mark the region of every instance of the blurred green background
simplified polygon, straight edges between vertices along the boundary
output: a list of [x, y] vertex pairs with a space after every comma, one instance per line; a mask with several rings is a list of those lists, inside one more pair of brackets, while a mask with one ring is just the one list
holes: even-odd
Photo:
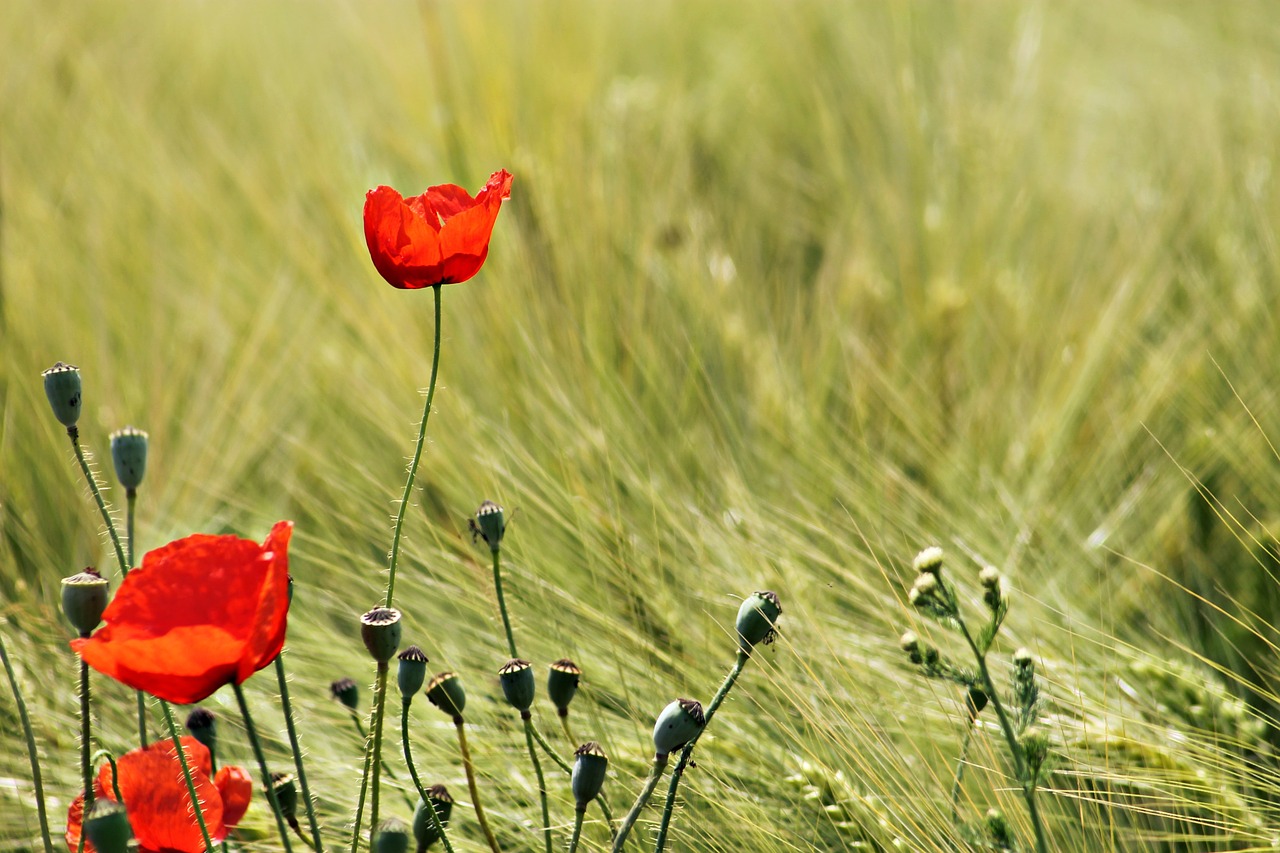
[[[330, 846], [353, 815], [361, 743], [327, 689], [340, 676], [372, 680], [355, 620], [381, 596], [391, 524], [431, 359], [431, 295], [390, 289], [370, 265], [359, 225], [364, 191], [383, 182], [411, 195], [444, 181], [476, 190], [499, 167], [516, 175], [483, 272], [444, 291], [442, 375], [396, 589], [410, 641], [468, 684], [476, 760], [500, 836], [510, 850], [535, 847], [536, 791], [516, 717], [502, 704], [495, 673], [506, 657], [485, 553], [470, 542], [465, 520], [485, 497], [508, 507], [507, 588], [522, 652], [539, 667], [569, 655], [585, 672], [574, 733], [601, 740], [612, 759], [612, 803], [623, 812], [646, 769], [652, 716], [676, 695], [708, 699], [733, 659], [732, 618], [751, 590], [776, 589], [784, 604], [782, 639], [755, 658], [707, 735], [685, 784], [670, 846], [676, 850], [954, 850], [947, 795], [963, 722], [959, 695], [910, 671], [896, 643], [908, 626], [946, 643], [904, 605], [914, 552], [940, 543], [971, 606], [978, 604], [977, 568], [992, 562], [1009, 575], [1015, 605], [996, 657], [1030, 646], [1044, 675], [1056, 763], [1044, 804], [1057, 850], [1258, 850], [1280, 835], [1275, 761], [1276, 519], [1278, 187], [1272, 164], [1280, 147], [1280, 18], [1269, 3], [433, 2], [13, 2], [0, 6], [0, 610], [38, 730], [54, 824], [78, 789], [74, 663], [58, 608], [60, 577], [112, 559], [64, 434], [45, 403], [38, 373], [59, 359], [80, 365], [86, 384], [82, 439], [104, 459], [108, 432], [130, 423], [151, 432], [152, 456], [140, 503], [140, 551], [197, 530], [261, 538], [279, 517], [297, 521], [291, 564], [297, 584], [287, 661]], [[38, 832], [24, 749], [7, 687], [0, 703], [0, 850], [28, 849]], [[997, 804], [1028, 838], [996, 730], [979, 733], [961, 807], [966, 820]], [[466, 793], [448, 718], [419, 702], [413, 736], [425, 778]], [[101, 684], [101, 744], [120, 753], [132, 744], [129, 693]], [[224, 759], [251, 764], [226, 690], [207, 703], [224, 719]], [[264, 729], [283, 728], [269, 671], [248, 683]], [[262, 801], [247, 818], [244, 847], [274, 848]], [[573, 803], [553, 771], [553, 813], [563, 842]], [[458, 849], [481, 849], [474, 821], [458, 810]], [[410, 816], [393, 791], [382, 811]]]

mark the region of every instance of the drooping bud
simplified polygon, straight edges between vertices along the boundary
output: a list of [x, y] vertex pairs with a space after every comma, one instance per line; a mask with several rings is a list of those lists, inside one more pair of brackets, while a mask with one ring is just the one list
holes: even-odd
[[557, 709], [560, 716], [567, 716], [569, 706], [577, 692], [581, 671], [573, 661], [568, 659], [561, 659], [551, 664], [549, 670], [547, 688], [548, 695]]
[[110, 434], [110, 447], [114, 467], [118, 481], [128, 491], [136, 490], [141, 484], [145, 476], [148, 451], [148, 434], [144, 431], [131, 427], [127, 427]]
[[965, 705], [968, 716], [969, 723], [972, 724], [978, 717], [980, 713], [988, 704], [989, 698], [985, 691], [976, 687], [970, 687], [967, 691], [965, 697]]
[[216, 717], [213, 712], [201, 707], [197, 707], [190, 712], [185, 721], [185, 726], [190, 734], [210, 751], [211, 755], [216, 755], [217, 737]]
[[372, 853], [408, 853], [410, 841], [409, 827], [398, 819], [392, 818], [381, 822], [375, 830], [372, 838], [371, 849]]
[[776, 625], [782, 611], [779, 598], [773, 591], [758, 591], [743, 601], [737, 614], [736, 627], [739, 651], [749, 654], [754, 646], [760, 643], [769, 644], [774, 639]]
[[913, 562], [914, 569], [919, 573], [936, 575], [942, 572], [944, 553], [940, 547], [932, 546], [919, 552]]
[[90, 808], [84, 819], [82, 830], [86, 841], [99, 853], [126, 853], [132, 833], [124, 806], [106, 797], [99, 797]]
[[479, 507], [471, 524], [473, 539], [478, 536], [484, 539], [492, 551], [498, 551], [505, 533], [505, 526], [504, 511], [502, 507], [490, 500], [485, 500]]
[[451, 815], [454, 802], [446, 787], [442, 785], [435, 785], [427, 789], [428, 802], [419, 801], [414, 817], [413, 830], [417, 843], [417, 849], [420, 853], [439, 840], [440, 836], [428, 811], [428, 803], [434, 809], [440, 824], [447, 827]]
[[535, 679], [530, 662], [519, 659], [511, 659], [499, 669], [500, 682], [506, 701], [523, 714], [531, 707], [535, 693]]
[[371, 656], [379, 663], [387, 663], [395, 654], [401, 638], [402, 629], [400, 611], [394, 608], [376, 607], [361, 616], [361, 637]]
[[65, 616], [81, 637], [87, 637], [99, 624], [110, 597], [108, 581], [89, 566], [85, 570], [62, 580], [62, 604]]
[[585, 810], [588, 804], [598, 796], [605, 780], [608, 761], [606, 754], [599, 744], [594, 742], [586, 742], [575, 751], [575, 762], [571, 775], [571, 788], [579, 811]]
[[82, 408], [82, 395], [81, 376], [77, 367], [59, 361], [42, 373], [45, 392], [55, 416], [61, 424], [67, 428], [69, 433], [75, 430]]
[[[275, 796], [275, 802], [280, 814], [291, 827], [296, 824], [297, 804], [298, 797], [296, 783], [292, 774], [281, 772], [272, 773], [271, 788]], [[268, 792], [269, 802], [271, 798]]]
[[700, 733], [705, 723], [702, 705], [695, 700], [681, 698], [668, 704], [657, 718], [653, 732], [653, 739], [657, 755], [662, 756], [681, 748]]
[[353, 679], [345, 677], [331, 682], [331, 695], [351, 711], [357, 711], [359, 688]]
[[466, 704], [466, 697], [464, 688], [457, 674], [453, 672], [442, 672], [433, 677], [428, 683], [426, 692], [428, 699], [431, 703], [456, 719], [460, 719]]
[[428, 658], [424, 652], [416, 645], [412, 645], [398, 655], [399, 665], [397, 675], [398, 686], [402, 694], [403, 701], [408, 702], [422, 688], [426, 677]]

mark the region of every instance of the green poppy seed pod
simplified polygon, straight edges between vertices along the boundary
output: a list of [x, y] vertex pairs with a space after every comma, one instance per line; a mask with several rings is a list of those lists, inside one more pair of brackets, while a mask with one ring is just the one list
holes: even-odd
[[350, 678], [343, 678], [331, 682], [331, 695], [351, 711], [356, 711], [358, 707], [358, 698], [359, 690], [355, 681]]
[[132, 833], [124, 806], [110, 799], [99, 797], [91, 807], [83, 822], [83, 833], [86, 841], [99, 853], [126, 853]]
[[457, 674], [452, 672], [442, 672], [433, 677], [428, 684], [426, 692], [428, 700], [434, 705], [454, 717], [460, 719], [466, 704], [466, 698], [465, 691]]
[[401, 692], [403, 701], [407, 702], [422, 689], [426, 677], [428, 658], [422, 650], [416, 645], [412, 645], [398, 655], [399, 665], [397, 675], [398, 685]]
[[936, 575], [942, 572], [944, 553], [940, 547], [932, 546], [919, 552], [913, 562], [914, 569], [919, 573]]
[[280, 772], [272, 773], [272, 787], [274, 791], [276, 804], [281, 816], [291, 825], [296, 821], [297, 807], [297, 788], [294, 778], [291, 774]]
[[197, 707], [190, 712], [184, 722], [189, 734], [206, 747], [212, 755], [216, 755], [217, 737], [215, 714], [205, 708]]
[[429, 801], [441, 825], [448, 825], [454, 802], [446, 787], [442, 785], [435, 785], [427, 789], [428, 803], [420, 799], [414, 816], [413, 831], [417, 844], [418, 853], [420, 853], [439, 840], [440, 836], [427, 810]]
[[80, 416], [82, 407], [82, 393], [81, 376], [77, 367], [60, 361], [42, 373], [45, 392], [56, 418], [70, 431], [74, 430]]
[[370, 849], [374, 853], [408, 853], [410, 841], [410, 831], [408, 826], [398, 819], [392, 818], [381, 822], [374, 832]]
[[981, 711], [985, 708], [988, 703], [989, 699], [986, 692], [976, 687], [970, 687], [966, 693], [965, 700], [966, 709], [970, 723], [976, 720]]
[[608, 762], [607, 756], [599, 744], [594, 742], [586, 742], [575, 751], [576, 760], [571, 774], [571, 789], [579, 811], [584, 811], [588, 804], [600, 794], [605, 779]]
[[395, 654], [401, 638], [401, 612], [394, 608], [376, 607], [361, 616], [361, 633], [362, 639], [371, 656], [379, 663], [387, 663]]
[[772, 642], [777, 622], [782, 610], [778, 596], [772, 591], [758, 591], [743, 601], [737, 615], [736, 626], [739, 651], [749, 654], [754, 646], [762, 642], [767, 645]]
[[499, 669], [499, 676], [501, 685], [506, 701], [523, 714], [527, 713], [533, 702], [535, 693], [535, 677], [529, 661], [518, 659], [511, 659]]
[[548, 695], [557, 709], [560, 716], [567, 716], [569, 706], [577, 692], [581, 671], [573, 661], [568, 659], [561, 659], [551, 664], [549, 670], [547, 688]]
[[699, 734], [705, 723], [703, 709], [700, 703], [694, 700], [682, 698], [669, 703], [656, 720], [653, 732], [653, 739], [657, 756], [663, 756], [682, 747]]
[[142, 483], [146, 470], [148, 447], [148, 433], [131, 427], [126, 427], [110, 434], [110, 447], [114, 467], [118, 481], [128, 491], [136, 490]]
[[477, 534], [484, 539], [492, 551], [498, 551], [505, 531], [504, 511], [502, 507], [490, 500], [485, 500], [478, 509], [472, 524], [473, 539]]
[[99, 624], [110, 597], [108, 581], [91, 568], [85, 570], [62, 580], [62, 603], [64, 614], [70, 623], [82, 637], [88, 636]]

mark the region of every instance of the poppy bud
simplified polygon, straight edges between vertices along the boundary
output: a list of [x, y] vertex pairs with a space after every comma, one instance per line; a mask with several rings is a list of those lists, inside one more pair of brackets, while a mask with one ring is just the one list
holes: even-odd
[[558, 710], [559, 716], [567, 716], [569, 706], [575, 695], [578, 688], [581, 671], [570, 659], [561, 659], [550, 665], [547, 686], [547, 691], [551, 700]]
[[914, 559], [913, 566], [918, 573], [937, 575], [942, 571], [944, 553], [940, 547], [933, 546], [920, 551]]
[[479, 506], [471, 525], [473, 539], [477, 534], [484, 539], [492, 551], [497, 552], [500, 548], [500, 544], [505, 532], [504, 509], [490, 500], [486, 500]]
[[351, 711], [357, 711], [359, 690], [355, 681], [350, 678], [342, 678], [331, 683], [331, 695]]
[[605, 780], [608, 761], [606, 754], [598, 743], [588, 742], [579, 747], [575, 752], [576, 759], [571, 776], [571, 788], [579, 811], [585, 810], [588, 804], [598, 796]]
[[53, 366], [42, 373], [46, 395], [57, 419], [71, 432], [75, 428], [81, 413], [82, 401], [81, 376], [77, 367], [59, 361]]
[[132, 833], [124, 806], [110, 799], [101, 796], [92, 805], [83, 823], [83, 833], [86, 841], [99, 853], [126, 853]]
[[779, 599], [775, 592], [763, 591], [754, 593], [743, 602], [737, 614], [736, 625], [739, 650], [748, 654], [756, 644], [772, 642], [777, 621], [782, 611]]
[[110, 434], [110, 444], [113, 463], [118, 481], [128, 491], [136, 490], [141, 484], [145, 475], [148, 449], [148, 433], [131, 427], [126, 427]]
[[[296, 824], [297, 802], [297, 788], [294, 778], [291, 774], [280, 772], [274, 772], [271, 779], [271, 787], [274, 792], [275, 800], [279, 813], [291, 827]], [[268, 800], [272, 799], [268, 795]]]
[[519, 659], [511, 659], [499, 669], [499, 675], [501, 685], [506, 701], [523, 714], [531, 707], [535, 693], [535, 681], [530, 662]]
[[386, 663], [394, 656], [401, 638], [402, 627], [400, 623], [401, 613], [396, 608], [376, 607], [361, 616], [361, 633], [362, 639], [371, 656], [379, 663]]
[[417, 849], [420, 853], [440, 839], [439, 835], [427, 809], [429, 803], [434, 810], [441, 825], [447, 825], [450, 818], [454, 802], [446, 787], [442, 785], [436, 785], [427, 789], [428, 802], [419, 801], [414, 817], [413, 832], [418, 845]]
[[664, 756], [682, 747], [699, 734], [705, 723], [703, 709], [700, 703], [694, 700], [682, 698], [668, 704], [656, 720], [653, 732], [653, 739], [657, 755]]
[[81, 637], [87, 637], [98, 626], [109, 599], [109, 589], [108, 582], [91, 567], [62, 580], [62, 604], [65, 616]]
[[426, 665], [429, 659], [417, 645], [412, 645], [398, 655], [399, 665], [397, 675], [398, 684], [404, 701], [408, 702], [423, 686], [426, 675]]
[[965, 704], [970, 723], [976, 720], [981, 711], [985, 708], [988, 703], [989, 699], [986, 692], [976, 687], [970, 687], [967, 692], [965, 698]]
[[190, 712], [185, 721], [185, 726], [190, 734], [198, 741], [207, 748], [212, 755], [216, 754], [217, 737], [216, 726], [216, 718], [213, 712], [201, 707], [197, 707]]
[[402, 821], [392, 818], [380, 823], [373, 835], [371, 846], [372, 853], [407, 853], [409, 846], [409, 829]]
[[434, 706], [460, 720], [466, 703], [465, 691], [458, 676], [452, 672], [442, 672], [433, 677], [427, 685], [427, 698]]

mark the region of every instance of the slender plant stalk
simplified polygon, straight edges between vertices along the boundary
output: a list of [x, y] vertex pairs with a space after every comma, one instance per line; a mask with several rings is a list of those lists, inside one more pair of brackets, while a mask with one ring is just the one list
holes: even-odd
[[119, 537], [110, 514], [102, 497], [98, 483], [88, 463], [79, 439], [78, 427], [73, 426], [66, 429], [76, 456], [111, 539], [122, 576], [128, 575], [129, 567]]
[[679, 760], [673, 772], [655, 845], [655, 853], [660, 853], [664, 848], [677, 792], [683, 773], [689, 762], [697, 741], [706, 730], [717, 710], [731, 690], [749, 659], [749, 653], [739, 650], [733, 666], [705, 711], [703, 728], [684, 746]]
[[14, 697], [26, 740], [29, 759], [32, 771], [33, 787], [36, 800], [37, 812], [45, 853], [53, 853], [53, 849], [46, 810], [42, 779], [34, 734], [23, 698], [3, 640], [3, 634], [0, 632], [0, 659], [3, 663]]
[[412, 460], [409, 468], [404, 491], [398, 508], [389, 560], [389, 571], [385, 607], [392, 607], [397, 565], [399, 556], [402, 531], [407, 508], [411, 500], [414, 481], [424, 445], [427, 425], [431, 411], [437, 380], [440, 353], [441, 293], [441, 285], [433, 285], [435, 328], [432, 365], [427, 395]]
[[546, 853], [552, 853], [553, 847], [546, 786], [542, 769], [537, 754], [534, 738], [534, 728], [531, 717], [527, 710], [522, 713], [528, 749], [538, 783], [543, 821], [543, 829]]
[[669, 754], [655, 754], [649, 777], [633, 805], [631, 809], [623, 819], [613, 843], [612, 848], [613, 853], [618, 853], [623, 849], [628, 836], [641, 811], [647, 803], [656, 787], [669, 761]]
[[182, 743], [168, 702], [161, 699], [161, 705], [169, 732], [180, 762], [187, 788], [191, 805], [196, 817], [197, 821], [205, 846], [206, 851], [212, 851], [213, 845], [204, 818], [201, 802], [199, 798]]
[[975, 727], [975, 723], [971, 722], [966, 728], [963, 737], [962, 746], [956, 767], [951, 796], [952, 821], [954, 825], [959, 825], [958, 811], [964, 773]]
[[579, 806], [575, 808], [575, 814], [574, 825], [570, 843], [567, 853], [576, 853], [579, 841], [585, 813], [585, 808]]
[[433, 825], [447, 853], [454, 853], [444, 826], [435, 810], [434, 806], [420, 780], [412, 755], [409, 734], [409, 710], [411, 700], [406, 698], [402, 705], [402, 716], [401, 721], [402, 743], [406, 764], [409, 770], [415, 788], [430, 814]]
[[377, 667], [377, 683], [375, 697], [373, 727], [373, 750], [370, 819], [371, 831], [376, 831], [378, 824], [380, 784], [382, 761], [381, 755], [383, 722], [385, 706], [386, 688], [389, 666], [388, 662], [379, 661]]
[[[84, 814], [87, 815], [95, 800], [90, 759], [91, 742], [90, 691], [89, 669], [87, 663], [81, 658], [79, 669], [79, 687], [81, 738], [81, 772], [84, 789]], [[81, 633], [82, 638], [88, 634]]]
[[278, 829], [285, 853], [291, 853], [290, 838], [277, 799], [275, 790], [262, 748], [240, 684], [233, 681], [232, 685], [245, 724], [246, 732], [258, 763], [260, 772], [270, 805], [275, 815]]
[[498, 845], [485, 817], [480, 798], [473, 765], [465, 734], [465, 722], [461, 716], [454, 716], [454, 722], [458, 737], [460, 749], [474, 810], [476, 814], [478, 822], [493, 853], [501, 853]]
[[[556, 753], [551, 745], [534, 725], [532, 732], [534, 737], [547, 755], [567, 774], [572, 775], [572, 767]], [[603, 792], [595, 797], [612, 835], [614, 831], [612, 813], [605, 796]]]
[[580, 743], [575, 739], [568, 720], [568, 714], [567, 709], [558, 714], [560, 721], [562, 730], [570, 744], [570, 749], [575, 749]]
[[[126, 525], [127, 559], [130, 566], [134, 565], [135, 553], [135, 515], [137, 496], [136, 489], [130, 488], [125, 491], [127, 500]], [[148, 742], [146, 722], [146, 702], [144, 694], [141, 690], [135, 691], [138, 722], [139, 746], [144, 749]]]
[[372, 739], [365, 737], [364, 742], [364, 761], [361, 784], [358, 797], [357, 806], [352, 834], [351, 853], [356, 853], [359, 847], [360, 833], [364, 808], [368, 789], [369, 774], [373, 753]]
[[283, 649], [275, 660], [275, 668], [287, 730], [294, 758], [294, 762], [307, 812], [308, 821], [311, 831], [313, 849], [318, 853], [324, 853], [313, 801], [310, 793], [289, 696], [287, 679], [283, 661]]
[[503, 622], [511, 658], [515, 659], [519, 657], [517, 652], [512, 629], [504, 598], [500, 568], [500, 549], [494, 549], [492, 553], [493, 576], [497, 599]]

